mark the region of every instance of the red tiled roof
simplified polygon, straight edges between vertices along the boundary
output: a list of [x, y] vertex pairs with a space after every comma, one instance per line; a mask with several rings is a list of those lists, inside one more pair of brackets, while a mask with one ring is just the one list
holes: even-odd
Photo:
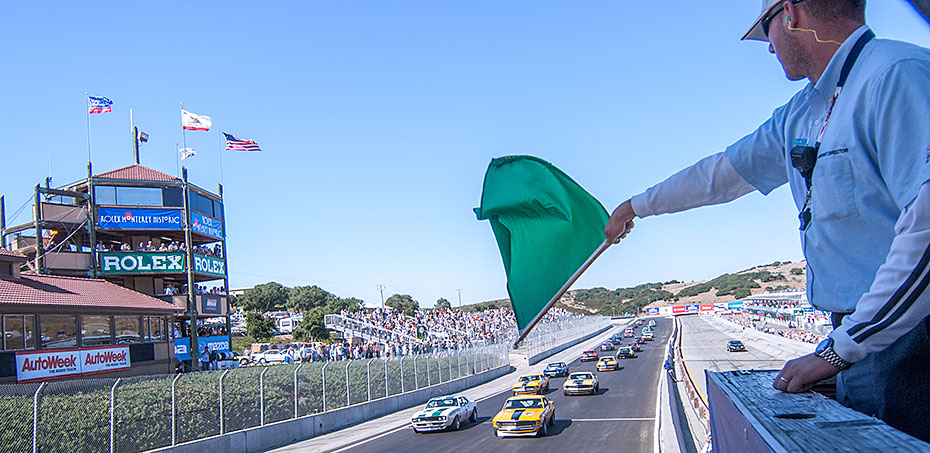
[[28, 274], [22, 274], [20, 279], [0, 279], [0, 307], [6, 304], [12, 304], [61, 309], [65, 308], [106, 310], [113, 309], [123, 311], [130, 310], [142, 313], [155, 311], [164, 313], [181, 311], [182, 309], [159, 299], [139, 293], [104, 280], [84, 278]]
[[128, 166], [96, 175], [94, 177], [100, 179], [135, 180], [140, 181], [175, 182], [182, 181], [178, 178], [167, 174], [138, 164]]
[[19, 252], [11, 251], [7, 249], [0, 247], [0, 256], [4, 256], [8, 257], [19, 258], [25, 260], [27, 259], [27, 257]]

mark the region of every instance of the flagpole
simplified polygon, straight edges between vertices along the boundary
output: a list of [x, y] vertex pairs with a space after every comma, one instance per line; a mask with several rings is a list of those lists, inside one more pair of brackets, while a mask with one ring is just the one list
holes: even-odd
[[223, 156], [222, 136], [219, 128], [217, 127], [218, 145], [219, 159], [220, 167], [221, 185], [224, 185]]
[[605, 240], [592, 254], [560, 289], [550, 300], [546, 305], [534, 318], [524, 331], [520, 333], [519, 337], [514, 343], [513, 347], [516, 348], [553, 305], [559, 300], [582, 274], [612, 243]]
[[89, 118], [89, 111], [90, 107], [89, 102], [89, 96], [88, 92], [85, 92], [85, 108], [86, 124], [87, 132], [88, 154], [88, 163], [90, 163], [92, 159], [91, 158], [91, 134]]
[[178, 143], [176, 140], [176, 154], [175, 152], [176, 160], [176, 177], [177, 175], [180, 179], [180, 167], [179, 163], [180, 161]]
[[[181, 113], [181, 117], [182, 135], [182, 140], [183, 146], [181, 147], [187, 149], [186, 142], [186, 135], [185, 130], [183, 126], [183, 113]], [[180, 110], [183, 110], [183, 102], [181, 102], [180, 105]]]

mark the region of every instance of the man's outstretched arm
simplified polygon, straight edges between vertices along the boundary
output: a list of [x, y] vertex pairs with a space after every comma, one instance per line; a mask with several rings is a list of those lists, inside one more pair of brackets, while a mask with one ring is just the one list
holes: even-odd
[[725, 203], [734, 200], [757, 189], [744, 180], [730, 162], [725, 153], [721, 152], [707, 157], [673, 175], [664, 181], [620, 204], [614, 211], [605, 228], [605, 239], [614, 243], [627, 236], [634, 226], [633, 218], [638, 217], [643, 218], [647, 216], [678, 212], [701, 206]]

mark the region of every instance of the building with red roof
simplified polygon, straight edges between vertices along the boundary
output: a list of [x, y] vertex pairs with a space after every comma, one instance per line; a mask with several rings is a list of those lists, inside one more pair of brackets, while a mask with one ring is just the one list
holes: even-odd
[[[0, 295], [0, 326], [11, 340], [9, 346], [0, 340], [0, 352], [8, 351], [83, 348], [89, 344], [116, 345], [142, 337], [144, 343], [169, 342], [167, 332], [172, 332], [167, 358], [188, 361], [207, 345], [212, 349], [229, 350], [228, 282], [222, 185], [216, 194], [188, 182], [186, 168], [180, 178], [139, 164], [137, 155], [135, 164], [94, 175], [88, 163], [88, 178], [53, 189], [49, 184], [35, 186], [31, 221], [8, 226], [3, 199], [0, 195]], [[4, 359], [0, 356], [0, 380], [9, 375], [3, 373]], [[12, 315], [10, 331], [3, 320]]]

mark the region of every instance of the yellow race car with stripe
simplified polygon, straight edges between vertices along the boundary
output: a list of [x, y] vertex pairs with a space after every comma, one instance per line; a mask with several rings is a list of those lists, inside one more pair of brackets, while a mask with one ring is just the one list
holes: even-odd
[[510, 397], [506, 400], [501, 411], [492, 419], [492, 425], [498, 437], [519, 436], [544, 436], [548, 434], [548, 427], [553, 426], [555, 422], [555, 410], [554, 403], [547, 397], [535, 395]]
[[599, 358], [596, 367], [596, 371], [614, 371], [618, 369], [618, 364], [616, 359], [609, 356]]
[[564, 395], [590, 394], [593, 395], [599, 391], [599, 384], [597, 376], [591, 372], [577, 372], [571, 373], [562, 386]]
[[549, 377], [542, 374], [534, 374], [530, 375], [525, 375], [520, 377], [517, 383], [512, 386], [512, 391], [514, 395], [529, 394], [543, 394], [549, 391]]

